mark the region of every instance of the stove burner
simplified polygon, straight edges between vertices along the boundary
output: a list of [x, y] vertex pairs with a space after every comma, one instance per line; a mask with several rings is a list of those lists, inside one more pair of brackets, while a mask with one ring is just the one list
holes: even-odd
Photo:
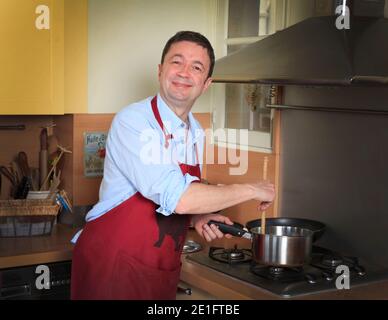
[[237, 249], [225, 249], [222, 255], [225, 259], [238, 260], [243, 260], [244, 258], [244, 252], [241, 251]]
[[278, 267], [271, 267], [270, 266], [269, 271], [271, 274], [276, 276], [277, 275], [281, 275], [285, 270], [284, 268]]
[[211, 247], [209, 250], [209, 257], [217, 261], [225, 263], [234, 264], [248, 262], [252, 260], [252, 254], [250, 249], [238, 249], [236, 244], [235, 247], [231, 249], [227, 249], [220, 247]]
[[338, 266], [344, 265], [350, 268], [350, 270], [354, 271], [360, 276], [364, 276], [366, 273], [365, 268], [359, 264], [357, 257], [345, 256], [327, 249], [319, 247], [313, 247], [313, 257], [311, 265], [323, 271], [324, 278], [328, 281], [332, 281], [335, 277], [335, 271]]
[[302, 267], [293, 267], [295, 268], [288, 267], [284, 267], [266, 266], [252, 263], [250, 269], [251, 272], [256, 275], [262, 277], [266, 279], [283, 282], [292, 282], [299, 281], [305, 279], [304, 271]]
[[329, 267], [336, 267], [344, 263], [344, 259], [339, 256], [333, 255], [324, 255], [322, 259], [322, 264]]

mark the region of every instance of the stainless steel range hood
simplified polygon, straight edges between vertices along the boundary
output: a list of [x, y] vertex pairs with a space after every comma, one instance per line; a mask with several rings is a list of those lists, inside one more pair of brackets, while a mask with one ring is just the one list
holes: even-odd
[[252, 44], [230, 55], [216, 61], [213, 77], [213, 82], [278, 84], [283, 85], [326, 85], [333, 86], [368, 85], [388, 85], [388, 19], [381, 17], [368, 17], [354, 16], [350, 17], [350, 29], [340, 30], [336, 28], [336, 16], [310, 18]]

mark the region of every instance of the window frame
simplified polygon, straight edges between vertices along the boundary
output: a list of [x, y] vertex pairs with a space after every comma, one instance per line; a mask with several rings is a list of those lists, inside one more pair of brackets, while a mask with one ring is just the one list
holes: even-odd
[[[271, 124], [271, 129], [268, 133], [256, 131], [248, 130], [248, 144], [241, 144], [232, 142], [215, 135], [216, 130], [225, 129], [226, 131], [235, 129], [225, 127], [226, 106], [225, 83], [214, 83], [212, 86], [212, 92], [211, 96], [212, 104], [212, 116], [211, 123], [213, 134], [211, 142], [221, 147], [260, 152], [271, 153], [273, 148], [272, 142], [273, 132], [273, 126]], [[269, 34], [249, 37], [242, 37], [228, 38], [228, 32], [229, 0], [217, 0], [216, 43], [215, 48], [219, 58], [226, 56], [228, 45], [250, 44], [263, 39], [279, 30], [284, 29], [287, 25], [288, 16], [287, 11], [289, 0], [270, 0], [275, 7], [271, 14], [273, 20]], [[270, 120], [273, 125], [274, 110], [271, 110]]]

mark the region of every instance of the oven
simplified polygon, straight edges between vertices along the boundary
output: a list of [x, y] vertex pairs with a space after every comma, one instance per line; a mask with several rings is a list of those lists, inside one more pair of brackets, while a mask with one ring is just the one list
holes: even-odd
[[38, 289], [37, 282], [37, 278], [43, 274], [38, 267], [40, 265], [34, 265], [3, 269], [0, 269], [0, 300], [66, 300], [70, 299], [71, 260], [60, 262], [42, 264], [43, 266], [47, 266], [49, 271], [47, 280], [49, 280], [42, 289]]

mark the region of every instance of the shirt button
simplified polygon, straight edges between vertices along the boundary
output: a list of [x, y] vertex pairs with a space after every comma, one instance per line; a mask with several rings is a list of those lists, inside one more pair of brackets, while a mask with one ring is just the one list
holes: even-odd
[[183, 128], [185, 128], [185, 124], [183, 122], [180, 126]]

